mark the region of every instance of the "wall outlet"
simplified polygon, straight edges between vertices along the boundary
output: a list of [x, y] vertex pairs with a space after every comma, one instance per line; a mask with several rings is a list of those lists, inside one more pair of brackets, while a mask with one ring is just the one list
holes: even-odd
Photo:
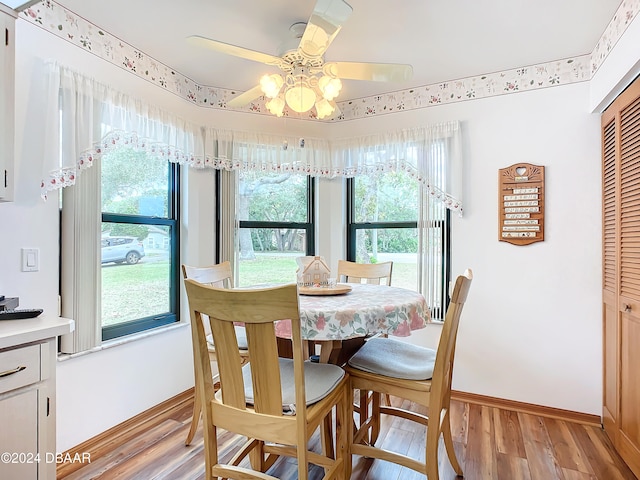
[[25, 272], [39, 271], [39, 248], [22, 248], [22, 271]]

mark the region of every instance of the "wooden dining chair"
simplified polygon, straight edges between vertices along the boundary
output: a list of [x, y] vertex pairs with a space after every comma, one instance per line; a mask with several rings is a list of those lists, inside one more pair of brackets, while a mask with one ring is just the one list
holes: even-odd
[[[324, 480], [346, 478], [346, 448], [349, 395], [348, 375], [337, 365], [309, 363], [303, 360], [302, 337], [297, 288], [295, 284], [259, 289], [222, 289], [201, 284], [190, 279], [185, 280], [194, 340], [194, 356], [196, 360], [197, 378], [201, 385], [197, 390], [203, 408], [206, 479], [221, 477], [237, 479], [277, 479], [265, 473], [281, 455], [298, 459], [298, 480], [307, 480], [310, 463], [324, 468]], [[307, 450], [309, 439], [336, 408], [336, 421], [334, 454], [319, 453]], [[220, 463], [217, 435], [220, 429], [245, 436], [247, 441], [226, 464]], [[276, 344], [275, 321], [290, 319], [292, 326], [293, 359], [279, 358]], [[214, 392], [204, 324], [207, 318], [216, 345], [221, 389]], [[233, 322], [245, 323], [249, 351], [249, 363], [241, 367]]]
[[[359, 263], [343, 260], [338, 260], [338, 277], [349, 283], [385, 284], [390, 287], [391, 282], [393, 262], [389, 261], [380, 263], [368, 264]], [[371, 336], [367, 336], [367, 341], [372, 338], [379, 337], [386, 337], [387, 335], [383, 333], [378, 333]], [[384, 396], [387, 405], [391, 405], [391, 401], [389, 395]], [[361, 398], [361, 402], [364, 402], [364, 394]]]
[[[349, 374], [351, 388], [374, 393], [370, 413], [367, 401], [359, 407], [359, 427], [349, 432], [350, 453], [392, 462], [407, 467], [427, 476], [428, 480], [438, 480], [438, 444], [441, 433], [444, 438], [444, 444], [450, 462], [457, 475], [463, 475], [454, 450], [450, 422], [450, 406], [451, 386], [456, 340], [460, 316], [472, 281], [472, 270], [466, 270], [464, 274], [457, 277], [446, 315], [437, 351], [388, 338], [374, 338], [367, 342], [349, 361], [346, 369]], [[381, 414], [392, 415], [426, 425], [426, 443], [425, 462], [375, 446], [380, 429]], [[428, 408], [428, 416], [402, 408], [381, 405], [380, 392], [393, 395]], [[347, 479], [351, 471], [351, 465], [347, 465]], [[353, 404], [349, 411], [353, 415]]]
[[[182, 265], [183, 277], [185, 279], [189, 278], [203, 284], [224, 288], [233, 288], [233, 282], [231, 265], [228, 260], [219, 264], [203, 267], [198, 267]], [[241, 366], [249, 361], [245, 328], [242, 326], [235, 326], [238, 347]], [[185, 445], [190, 445], [198, 426], [201, 413], [201, 406], [199, 402], [199, 396], [196, 391], [194, 402], [194, 410], [191, 425], [185, 441]], [[207, 337], [207, 345], [210, 360], [217, 362], [216, 351], [212, 336], [210, 333]], [[215, 383], [219, 377], [217, 374], [213, 377]], [[200, 382], [196, 381], [196, 390]]]
[[338, 260], [338, 270], [337, 270], [339, 281], [344, 281], [348, 283], [358, 283], [381, 284], [383, 280], [385, 285], [391, 285], [393, 261], [369, 264], [359, 263], [343, 260]]

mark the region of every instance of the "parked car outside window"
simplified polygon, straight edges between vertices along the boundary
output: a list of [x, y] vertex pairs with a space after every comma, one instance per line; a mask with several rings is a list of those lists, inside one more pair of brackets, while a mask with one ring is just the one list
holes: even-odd
[[113, 262], [118, 263], [137, 264], [145, 254], [143, 243], [135, 237], [103, 237], [101, 241], [101, 264]]

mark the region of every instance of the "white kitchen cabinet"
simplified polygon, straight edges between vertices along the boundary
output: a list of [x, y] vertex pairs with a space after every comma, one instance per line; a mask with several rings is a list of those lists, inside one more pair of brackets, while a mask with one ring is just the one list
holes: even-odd
[[7, 320], [0, 322], [0, 426], [0, 480], [56, 480], [55, 410], [55, 379], [57, 347], [57, 336], [73, 331], [73, 321], [67, 319], [41, 317], [25, 320]]
[[13, 181], [14, 165], [14, 143], [15, 121], [14, 117], [15, 103], [15, 48], [14, 44], [15, 32], [15, 12], [0, 3], [0, 201], [9, 201], [13, 199], [14, 189]]
[[38, 455], [39, 450], [38, 443], [38, 422], [32, 420], [38, 416], [38, 404], [43, 390], [37, 386], [33, 388], [20, 389], [0, 401], [0, 422], [3, 426], [0, 436], [0, 453], [3, 457], [0, 466], [0, 470], [3, 479], [28, 479], [47, 478], [38, 472], [41, 459]]

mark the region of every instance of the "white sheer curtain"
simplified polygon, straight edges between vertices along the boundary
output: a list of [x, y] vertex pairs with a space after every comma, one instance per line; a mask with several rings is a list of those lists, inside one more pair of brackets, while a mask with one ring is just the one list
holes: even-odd
[[[447, 122], [426, 127], [395, 131], [382, 134], [331, 140], [274, 135], [216, 129], [206, 129], [206, 156], [197, 166], [229, 170], [277, 172], [292, 172], [321, 177], [350, 177], [403, 170], [407, 172], [423, 185], [428, 194], [451, 210], [462, 213], [462, 158], [460, 148], [460, 122]], [[440, 166], [441, 157], [435, 157], [433, 146], [442, 143], [447, 145], [443, 166]]]
[[[343, 176], [350, 177], [361, 175], [373, 175], [393, 171], [405, 171], [415, 178], [421, 184], [428, 195], [441, 202], [449, 209], [462, 214], [462, 158], [460, 148], [460, 122], [447, 122], [429, 126], [360, 137], [332, 140], [330, 144], [333, 169]], [[443, 145], [447, 147], [443, 150], [438, 150]]]
[[265, 134], [249, 132], [224, 130], [211, 128], [206, 130], [206, 139], [207, 152], [205, 164], [214, 168], [228, 170], [302, 173], [313, 176], [336, 176], [342, 173], [331, 165], [330, 142], [324, 139]]
[[[62, 257], [62, 313], [76, 320], [76, 331], [71, 338], [64, 340], [65, 351], [74, 352], [91, 348], [100, 343], [99, 262], [101, 206], [99, 168], [91, 173], [84, 171], [100, 160], [101, 154], [116, 145], [129, 145], [146, 151], [161, 160], [181, 163], [197, 168], [216, 168], [232, 172], [236, 170], [254, 170], [278, 172], [293, 172], [323, 177], [353, 176], [399, 170], [407, 171], [423, 185], [424, 198], [419, 225], [421, 232], [421, 264], [426, 264], [435, 248], [428, 231], [434, 218], [434, 205], [439, 204], [453, 211], [462, 212], [460, 126], [455, 122], [362, 137], [333, 140], [273, 135], [208, 128], [190, 122], [174, 114], [119, 92], [104, 84], [56, 63], [47, 64], [48, 97], [45, 109], [46, 121], [44, 169], [42, 173], [41, 194], [44, 198], [53, 191], [76, 184], [81, 176], [83, 185], [65, 192], [62, 225], [63, 244]], [[235, 214], [235, 175], [224, 175], [223, 180], [228, 188], [221, 207], [223, 239], [221, 247], [223, 259], [234, 259], [235, 235], [223, 235], [237, 229]], [[431, 272], [421, 271], [421, 291], [429, 293]]]
[[[102, 83], [54, 62], [48, 64], [48, 103], [46, 111], [48, 129], [45, 140], [47, 156], [42, 177], [42, 195], [45, 199], [49, 192], [75, 184], [80, 173], [90, 167], [103, 152], [116, 145], [129, 145], [148, 152], [162, 160], [166, 160], [198, 166], [202, 164], [204, 156], [204, 143], [201, 126], [190, 122], [174, 114], [117, 91]], [[69, 142], [62, 146], [61, 132], [68, 139], [73, 139], [74, 149], [70, 149]], [[64, 129], [60, 130], [60, 113], [67, 115], [69, 119], [64, 125]]]
[[[189, 165], [196, 168], [214, 168], [228, 170], [252, 170], [301, 173], [321, 177], [351, 176], [397, 170], [407, 171], [423, 184], [429, 194], [442, 202], [451, 210], [462, 212], [461, 161], [459, 149], [450, 151], [446, 166], [444, 183], [433, 177], [433, 163], [427, 153], [436, 140], [459, 142], [460, 128], [458, 121], [374, 135], [333, 140], [266, 134], [210, 128], [195, 124], [155, 106], [121, 93], [104, 84], [52, 62], [49, 66], [49, 102], [46, 109], [48, 130], [45, 140], [47, 153], [41, 184], [43, 198], [49, 192], [75, 183], [79, 174], [91, 165], [100, 154], [113, 145], [128, 144], [149, 152], [161, 159]], [[76, 111], [74, 127], [64, 134], [75, 139], [75, 151], [60, 154], [60, 111]]]
[[[48, 82], [49, 94], [46, 109], [48, 131], [45, 138], [45, 151], [49, 153], [44, 166], [41, 195], [46, 198], [48, 193], [63, 187], [74, 186], [63, 191], [61, 269], [62, 315], [75, 319], [76, 331], [62, 339], [62, 352], [71, 353], [87, 350], [99, 345], [101, 337], [100, 276], [101, 184], [99, 168], [87, 169], [99, 161], [102, 153], [117, 145], [128, 145], [148, 152], [162, 161], [170, 160], [185, 163], [197, 164], [196, 158], [204, 158], [203, 144], [200, 127], [155, 107], [119, 93], [105, 85], [62, 66], [52, 63], [48, 65]], [[82, 182], [76, 181], [82, 172]]]

